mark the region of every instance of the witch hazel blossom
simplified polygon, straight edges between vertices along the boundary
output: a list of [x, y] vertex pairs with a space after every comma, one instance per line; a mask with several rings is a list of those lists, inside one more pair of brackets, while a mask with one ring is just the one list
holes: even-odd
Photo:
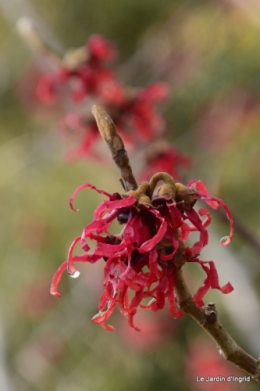
[[43, 75], [40, 79], [36, 88], [36, 92], [40, 100], [46, 104], [53, 104], [59, 97], [59, 93], [61, 89], [66, 89], [71, 100], [77, 103], [90, 96], [98, 96], [106, 102], [116, 104], [121, 103], [124, 95], [123, 87], [117, 80], [112, 70], [107, 66], [106, 61], [111, 60], [115, 57], [116, 53], [112, 46], [112, 44], [99, 35], [92, 35], [89, 39], [84, 47], [67, 53], [61, 62], [60, 66], [56, 69]]
[[[122, 195], [115, 193], [111, 194], [88, 183], [81, 186], [75, 191], [70, 200], [70, 204], [74, 211], [73, 201], [78, 192], [85, 188], [90, 188], [107, 197], [97, 208], [94, 214], [93, 221], [84, 228], [82, 234], [75, 239], [70, 247], [67, 260], [61, 265], [54, 275], [51, 286], [51, 291], [53, 295], [59, 296], [58, 285], [62, 275], [66, 269], [72, 277], [76, 277], [80, 274], [75, 266], [77, 262], [95, 263], [99, 261], [104, 261], [104, 290], [101, 296], [98, 307], [99, 311], [91, 320], [95, 323], [100, 324], [105, 330], [115, 330], [114, 326], [107, 324], [109, 318], [117, 307], [128, 320], [129, 325], [139, 331], [133, 320], [138, 308], [155, 311], [162, 309], [167, 304], [171, 315], [176, 318], [184, 314], [179, 308], [174, 291], [177, 271], [187, 263], [198, 263], [206, 274], [206, 278], [193, 297], [194, 301], [199, 308], [203, 305], [203, 298], [209, 289], [217, 289], [226, 294], [233, 290], [232, 284], [228, 283], [221, 287], [219, 282], [217, 270], [213, 261], [203, 261], [199, 259], [199, 254], [208, 242], [208, 233], [207, 228], [211, 221], [211, 215], [207, 209], [201, 208], [197, 211], [193, 208], [198, 199], [205, 201], [211, 208], [224, 207], [230, 223], [230, 233], [221, 244], [226, 246], [232, 238], [234, 229], [232, 217], [229, 208], [221, 199], [211, 196], [202, 181], [193, 181], [187, 186], [177, 183], [166, 173], [158, 173], [153, 176], [149, 182], [144, 182], [135, 190], [129, 191]], [[116, 235], [109, 231], [111, 225], [115, 220], [123, 227], [120, 233]], [[190, 246], [186, 244], [191, 232], [198, 232], [198, 240]], [[74, 249], [76, 245], [80, 245], [84, 253], [80, 255], [74, 255]], [[90, 252], [90, 243], [94, 243], [94, 250]]]
[[[140, 89], [136, 88], [129, 88], [124, 90], [123, 96], [120, 102], [108, 101], [101, 95], [97, 92], [94, 96], [99, 99], [100, 103], [108, 108], [112, 115], [118, 131], [122, 136], [129, 149], [137, 151], [138, 143], [150, 141], [162, 134], [166, 130], [165, 122], [156, 109], [156, 104], [167, 98], [168, 90], [165, 84], [161, 83], [156, 83], [145, 88]], [[102, 158], [101, 154], [94, 156], [93, 151], [97, 143], [97, 139], [100, 137], [94, 122], [87, 111], [82, 113], [78, 113], [74, 111], [65, 116], [60, 122], [60, 128], [64, 134], [72, 132], [75, 134], [81, 134], [81, 139], [78, 146], [72, 149], [67, 155], [68, 158], [95, 157]], [[103, 94], [108, 90], [102, 87]], [[171, 162], [171, 168], [174, 164], [176, 159]], [[184, 164], [180, 160], [176, 164]]]
[[[157, 105], [166, 99], [169, 94], [168, 88], [165, 83], [158, 82], [143, 88], [132, 88], [121, 83], [113, 69], [113, 61], [117, 54], [112, 43], [101, 36], [97, 34], [90, 36], [84, 47], [68, 51], [60, 62], [55, 63], [54, 68], [41, 76], [36, 86], [36, 94], [41, 103], [50, 106], [58, 102], [62, 103], [66, 111], [69, 106], [69, 111], [59, 122], [59, 128], [62, 134], [74, 136], [75, 145], [65, 154], [68, 159], [93, 158], [97, 160], [102, 158], [101, 153], [96, 153], [95, 148], [97, 144], [98, 133], [89, 114], [89, 105], [95, 100], [110, 112], [118, 129], [131, 149], [136, 151], [141, 143], [154, 141], [166, 133], [166, 123], [157, 109]], [[171, 151], [163, 154], [162, 158], [158, 159], [155, 169], [164, 170], [174, 175], [176, 174], [178, 166], [186, 165], [186, 159], [179, 153]], [[155, 172], [151, 162], [147, 162], [146, 167], [151, 173]]]
[[187, 156], [185, 156], [181, 153], [172, 145], [162, 140], [162, 142], [158, 142], [151, 146], [151, 152], [147, 147], [148, 150], [145, 154], [145, 166], [138, 175], [141, 180], [146, 180], [152, 176], [155, 172], [162, 171], [169, 173], [173, 177], [178, 180], [179, 176], [179, 168], [184, 167], [189, 167], [191, 164], [191, 159]]
[[117, 111], [113, 117], [115, 124], [118, 129], [123, 129], [126, 134], [132, 134], [140, 140], [143, 141], [151, 141], [155, 136], [157, 137], [165, 131], [166, 127], [164, 120], [157, 110], [156, 104], [165, 100], [169, 94], [167, 86], [163, 83], [155, 83], [144, 88], [140, 88], [128, 89], [122, 102], [118, 107]]

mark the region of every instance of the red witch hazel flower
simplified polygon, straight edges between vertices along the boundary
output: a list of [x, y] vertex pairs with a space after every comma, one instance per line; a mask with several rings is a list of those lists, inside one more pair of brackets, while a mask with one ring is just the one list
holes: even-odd
[[152, 176], [155, 172], [162, 171], [166, 172], [172, 176], [175, 180], [179, 180], [179, 174], [178, 170], [182, 165], [187, 167], [191, 165], [191, 160], [186, 156], [182, 154], [175, 148], [164, 139], [159, 139], [153, 143], [147, 146], [147, 147], [144, 151], [144, 159], [145, 161], [144, 168], [141, 169], [138, 178], [141, 180], [146, 180]]
[[165, 122], [156, 109], [156, 104], [164, 100], [168, 95], [168, 87], [163, 83], [156, 83], [145, 88], [139, 89], [138, 88], [132, 89], [128, 89], [125, 95], [125, 98], [117, 108], [114, 106], [113, 108], [115, 112], [113, 118], [118, 130], [125, 134], [132, 136], [133, 142], [137, 137], [139, 141], [151, 141], [152, 138], [162, 135], [165, 130]]
[[[59, 267], [52, 280], [51, 291], [53, 295], [59, 296], [57, 286], [65, 269], [72, 277], [77, 277], [79, 273], [75, 266], [75, 262], [84, 262], [95, 263], [101, 260], [104, 261], [104, 289], [98, 305], [99, 311], [92, 319], [94, 323], [98, 323], [106, 330], [116, 329], [106, 323], [117, 305], [122, 314], [128, 318], [128, 324], [136, 330], [140, 330], [134, 324], [134, 317], [139, 307], [148, 310], [157, 311], [161, 309], [168, 303], [170, 313], [175, 318], [183, 315], [183, 311], [179, 310], [175, 295], [176, 274], [186, 262], [192, 262], [200, 264], [207, 276], [195, 295], [193, 299], [198, 307], [203, 306], [203, 298], [210, 288], [219, 290], [223, 293], [229, 293], [234, 289], [230, 283], [220, 286], [214, 261], [201, 261], [198, 257], [202, 250], [208, 244], [208, 236], [207, 227], [211, 221], [211, 216], [207, 209], [202, 208], [197, 211], [193, 208], [198, 199], [204, 201], [213, 209], [223, 206], [230, 222], [230, 234], [221, 240], [222, 245], [226, 245], [231, 241], [233, 234], [233, 222], [229, 208], [221, 199], [211, 196], [201, 181], [192, 181], [187, 186], [175, 182], [168, 173], [158, 173], [152, 176], [149, 182], [144, 182], [137, 186], [131, 170], [126, 152], [121, 139], [118, 135], [111, 119], [104, 111], [94, 106], [93, 112], [96, 118], [101, 134], [108, 144], [113, 155], [114, 159], [121, 171], [123, 185], [126, 191], [121, 195], [117, 193], [110, 194], [88, 183], [81, 186], [75, 191], [70, 200], [70, 204], [73, 210], [73, 201], [78, 192], [85, 188], [90, 188], [107, 197], [98, 207], [95, 211], [93, 221], [84, 228], [82, 234], [75, 239], [70, 247], [67, 260]], [[116, 235], [112, 234], [109, 229], [113, 221], [118, 221], [123, 227], [120, 233]], [[186, 244], [191, 232], [198, 232], [198, 240], [190, 246]], [[74, 249], [78, 242], [84, 252], [82, 255], [73, 255]], [[90, 253], [90, 241], [96, 245], [94, 251]]]
[[84, 47], [67, 53], [63, 59], [60, 67], [56, 70], [43, 75], [39, 81], [36, 92], [40, 100], [45, 103], [52, 104], [58, 98], [59, 92], [64, 92], [64, 88], [70, 90], [69, 94], [74, 102], [79, 102], [88, 97], [93, 96], [97, 97], [107, 103], [120, 104], [123, 98], [123, 88], [116, 79], [114, 74], [107, 66], [105, 62], [114, 58], [116, 54], [111, 44], [102, 37], [98, 35], [92, 35]]

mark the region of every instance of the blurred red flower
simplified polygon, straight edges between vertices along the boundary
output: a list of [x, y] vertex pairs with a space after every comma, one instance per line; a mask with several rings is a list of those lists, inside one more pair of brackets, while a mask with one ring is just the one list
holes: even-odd
[[[189, 386], [190, 384], [195, 391], [232, 391], [235, 389], [244, 390], [246, 383], [240, 383], [232, 381], [232, 377], [243, 377], [246, 375], [232, 364], [224, 360], [218, 352], [216, 348], [208, 341], [201, 338], [192, 341], [186, 358], [186, 376]], [[197, 379], [201, 377], [205, 379], [214, 378], [219, 379], [215, 381], [198, 381]], [[230, 377], [230, 381], [226, 380]]]
[[37, 319], [42, 317], [46, 315], [55, 304], [55, 302], [51, 296], [48, 293], [47, 295], [49, 283], [47, 277], [47, 275], [30, 283], [23, 286], [22, 292], [19, 292], [19, 296], [17, 296], [17, 304], [22, 314], [32, 319]]
[[144, 168], [139, 175], [140, 180], [146, 180], [152, 176], [155, 172], [162, 171], [166, 172], [170, 175], [177, 180], [179, 180], [179, 169], [182, 165], [187, 167], [191, 165], [191, 159], [180, 152], [170, 144], [163, 142], [158, 144], [158, 148], [152, 145], [150, 149], [152, 149], [145, 155], [146, 164]]
[[173, 320], [164, 313], [160, 316], [154, 316], [154, 314], [150, 312], [141, 313], [139, 311], [136, 315], [137, 321], [141, 329], [140, 333], [136, 333], [134, 329], [129, 327], [126, 322], [123, 322], [121, 318], [117, 320], [117, 330], [123, 341], [131, 349], [136, 351], [151, 352], [156, 350], [159, 346], [168, 341], [175, 335], [177, 328], [178, 323], [171, 321]]
[[90, 96], [95, 96], [107, 103], [120, 104], [123, 98], [123, 88], [116, 79], [114, 73], [103, 63], [107, 60], [111, 60], [116, 54], [109, 42], [99, 35], [94, 35], [86, 42], [84, 59], [74, 63], [69, 61], [54, 71], [44, 74], [40, 79], [36, 88], [37, 95], [42, 102], [46, 104], [52, 104], [58, 99], [60, 90], [65, 87], [69, 89], [69, 94], [73, 101], [78, 102]]
[[125, 96], [125, 98], [112, 115], [113, 119], [118, 130], [129, 135], [136, 145], [136, 140], [141, 141], [150, 141], [154, 136], [159, 137], [165, 130], [165, 122], [156, 109], [155, 104], [165, 99], [168, 94], [168, 87], [163, 83], [156, 83], [145, 88], [128, 90]]

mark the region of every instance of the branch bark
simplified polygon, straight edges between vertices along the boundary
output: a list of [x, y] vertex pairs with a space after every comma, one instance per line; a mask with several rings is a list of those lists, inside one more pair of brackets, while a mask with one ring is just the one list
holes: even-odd
[[176, 279], [175, 292], [179, 306], [184, 312], [188, 314], [197, 322], [199, 326], [203, 328], [217, 344], [220, 354], [227, 360], [233, 363], [248, 373], [256, 381], [260, 382], [260, 363], [259, 359], [256, 359], [243, 350], [233, 339], [224, 328], [218, 320], [215, 305], [211, 303], [202, 308], [198, 308], [192, 299], [191, 293], [190, 292], [183, 277], [182, 269], [180, 269], [177, 274]]

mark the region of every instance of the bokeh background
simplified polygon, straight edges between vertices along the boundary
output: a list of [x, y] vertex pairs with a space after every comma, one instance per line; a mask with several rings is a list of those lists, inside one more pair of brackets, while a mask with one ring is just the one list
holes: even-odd
[[[174, 321], [166, 310], [156, 314], [139, 313], [137, 320], [142, 329], [140, 334], [130, 329], [125, 319], [118, 313], [111, 318], [117, 329], [115, 333], [108, 333], [90, 321], [97, 310], [97, 303], [102, 290], [102, 265], [83, 265], [81, 276], [75, 281], [63, 275], [60, 300], [49, 295], [49, 286], [53, 273], [65, 259], [69, 245], [91, 219], [93, 210], [103, 198], [87, 190], [77, 197], [78, 214], [73, 213], [68, 206], [68, 199], [76, 187], [87, 181], [108, 191], [120, 191], [117, 168], [86, 160], [68, 162], [64, 157], [68, 142], [60, 138], [56, 127], [60, 114], [58, 108], [38, 110], [37, 103], [24, 99], [23, 89], [34, 88], [33, 69], [43, 67], [43, 59], [32, 53], [17, 34], [16, 21], [23, 16], [30, 17], [46, 40], [59, 51], [81, 46], [92, 33], [100, 33], [114, 42], [121, 54], [115, 67], [121, 81], [132, 86], [143, 86], [156, 81], [165, 81], [170, 87], [170, 98], [160, 109], [167, 122], [168, 138], [182, 152], [191, 158], [192, 166], [181, 173], [185, 179], [202, 179], [213, 194], [224, 199], [236, 217], [239, 228], [232, 244], [227, 248], [219, 246], [219, 239], [228, 232], [228, 224], [215, 215], [209, 247], [202, 254], [202, 259], [215, 261], [223, 284], [229, 281], [236, 287], [232, 294], [225, 296], [218, 292], [208, 293], [207, 300], [216, 302], [222, 323], [243, 348], [256, 357], [260, 355], [259, 326], [260, 322], [259, 291], [260, 272], [259, 253], [260, 180], [260, 4], [253, 0], [199, 0], [195, 1], [175, 0], [97, 0], [55, 0], [0, 0], [0, 185], [1, 247], [0, 378], [0, 391], [54, 391], [147, 390], [151, 391], [182, 390], [257, 390], [255, 383], [196, 383], [196, 377], [205, 374], [216, 376], [245, 376], [234, 366], [227, 363], [219, 356], [213, 343], [188, 316]], [[205, 276], [196, 269], [186, 267], [189, 286], [193, 292]]]

